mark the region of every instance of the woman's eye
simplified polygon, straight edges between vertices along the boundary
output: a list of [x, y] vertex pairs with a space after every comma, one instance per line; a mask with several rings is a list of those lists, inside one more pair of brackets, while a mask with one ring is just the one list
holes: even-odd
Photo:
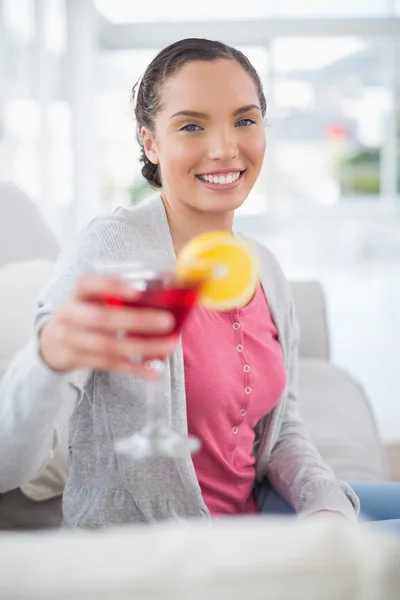
[[236, 126], [243, 127], [241, 126], [247, 127], [251, 125], [255, 124], [255, 120], [254, 120], [250, 118], [244, 118], [237, 122]]
[[200, 127], [196, 125], [192, 124], [189, 124], [184, 126], [179, 130], [182, 131], [193, 132], [201, 130], [200, 129]]

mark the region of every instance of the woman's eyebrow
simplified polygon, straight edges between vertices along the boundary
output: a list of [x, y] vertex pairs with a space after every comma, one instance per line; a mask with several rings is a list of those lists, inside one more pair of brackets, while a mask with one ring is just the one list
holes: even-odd
[[[209, 116], [207, 114], [202, 112], [190, 110], [182, 110], [173, 114], [170, 118], [170, 120], [177, 117], [201, 118], [205, 119]], [[254, 104], [250, 104], [239, 108], [235, 110], [232, 114], [233, 116], [237, 116], [245, 113], [255, 109], [261, 111], [260, 107]]]
[[245, 113], [250, 111], [251, 110], [256, 109], [261, 112], [261, 111], [260, 107], [254, 104], [250, 104], [242, 107], [236, 110], [232, 113], [234, 117]]
[[181, 116], [197, 118], [207, 118], [206, 114], [201, 112], [188, 110], [184, 110], [174, 113], [170, 118], [170, 120], [176, 117]]

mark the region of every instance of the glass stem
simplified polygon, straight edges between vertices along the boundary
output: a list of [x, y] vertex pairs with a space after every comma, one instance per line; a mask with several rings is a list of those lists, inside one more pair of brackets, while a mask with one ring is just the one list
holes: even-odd
[[148, 380], [146, 386], [146, 425], [153, 425], [161, 420], [160, 404], [159, 404], [157, 396], [158, 388], [163, 374], [165, 370], [165, 361], [156, 359], [158, 360], [152, 360], [147, 363], [148, 367], [157, 371], [161, 375], [160, 379], [154, 380]]

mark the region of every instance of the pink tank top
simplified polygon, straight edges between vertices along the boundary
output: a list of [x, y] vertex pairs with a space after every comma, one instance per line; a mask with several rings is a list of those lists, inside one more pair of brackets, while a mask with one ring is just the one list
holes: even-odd
[[282, 351], [263, 290], [260, 285], [250, 304], [244, 308], [226, 313], [220, 313], [199, 307], [195, 308], [183, 327], [183, 343], [188, 424], [189, 433], [200, 438], [202, 445], [200, 452], [193, 456], [193, 462], [204, 500], [212, 516], [253, 513], [258, 510], [252, 493], [255, 480], [255, 459], [253, 455], [254, 428], [260, 419], [271, 411], [280, 399], [285, 387], [286, 375]]

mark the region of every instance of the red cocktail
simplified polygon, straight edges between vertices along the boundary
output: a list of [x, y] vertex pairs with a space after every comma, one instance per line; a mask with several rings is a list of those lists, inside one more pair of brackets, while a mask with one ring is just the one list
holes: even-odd
[[[164, 287], [164, 282], [159, 280], [149, 282], [147, 290], [139, 292], [139, 296], [136, 300], [128, 301], [117, 296], [109, 296], [104, 299], [106, 303], [115, 307], [146, 308], [151, 308], [169, 311], [173, 314], [175, 321], [175, 326], [166, 336], [172, 336], [179, 335], [184, 322], [197, 300], [196, 288], [185, 285], [178, 285], [176, 281], [169, 287]], [[145, 338], [152, 337], [152, 334], [131, 331], [127, 333], [133, 337]]]
[[[102, 273], [120, 277], [129, 283], [138, 292], [138, 296], [132, 300], [127, 300], [116, 295], [109, 295], [103, 299], [107, 304], [116, 308], [155, 309], [165, 310], [171, 312], [176, 320], [173, 330], [167, 333], [165, 337], [177, 337], [180, 333], [183, 325], [191, 310], [197, 301], [198, 282], [189, 283], [178, 281], [174, 267], [168, 269], [134, 263], [110, 263], [105, 265], [98, 265], [96, 270]], [[116, 447], [117, 451], [128, 455], [136, 459], [161, 456], [176, 457], [181, 457], [188, 453], [193, 453], [200, 448], [200, 441], [190, 436], [185, 437], [169, 428], [162, 418], [162, 407], [156, 398], [157, 382], [153, 381], [147, 381], [147, 414], [144, 428], [130, 437], [118, 440]], [[144, 363], [148, 366], [161, 372], [165, 369], [165, 356], [156, 356]], [[129, 337], [146, 338], [156, 337], [151, 334], [129, 330], [120, 333]]]

